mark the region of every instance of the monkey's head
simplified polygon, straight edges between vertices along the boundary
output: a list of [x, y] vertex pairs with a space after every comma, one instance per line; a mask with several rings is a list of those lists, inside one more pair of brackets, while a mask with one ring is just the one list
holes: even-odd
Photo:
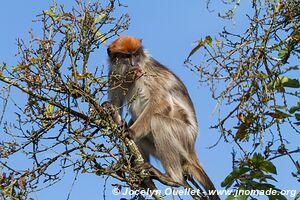
[[127, 70], [131, 68], [135, 68], [142, 67], [144, 61], [145, 55], [142, 45], [142, 40], [129, 36], [124, 36], [114, 41], [108, 46], [107, 51], [109, 58], [110, 63], [112, 68], [123, 68]]

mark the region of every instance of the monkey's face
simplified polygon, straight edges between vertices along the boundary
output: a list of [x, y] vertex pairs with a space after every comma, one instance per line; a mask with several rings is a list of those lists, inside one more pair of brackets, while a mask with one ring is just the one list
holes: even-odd
[[[145, 54], [144, 53], [142, 48], [138, 48], [135, 52], [125, 52], [127, 53], [121, 52], [111, 52], [110, 49], [107, 49], [107, 51], [110, 61], [111, 67], [115, 69], [116, 70], [126, 71], [131, 69], [136, 68], [142, 67]], [[122, 69], [122, 70], [120, 69], [121, 67]]]

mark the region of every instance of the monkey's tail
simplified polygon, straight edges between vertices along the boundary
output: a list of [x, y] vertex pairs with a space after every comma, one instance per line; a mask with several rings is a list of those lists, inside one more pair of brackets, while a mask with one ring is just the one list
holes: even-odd
[[200, 183], [205, 190], [207, 194], [211, 200], [220, 200], [220, 198], [217, 193], [217, 191], [214, 186], [214, 185], [204, 170], [200, 164], [196, 155], [194, 155], [190, 162], [186, 167], [185, 170]]

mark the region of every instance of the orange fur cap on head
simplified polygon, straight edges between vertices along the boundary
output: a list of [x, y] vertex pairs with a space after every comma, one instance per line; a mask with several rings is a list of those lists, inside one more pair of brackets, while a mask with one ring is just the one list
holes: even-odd
[[139, 39], [129, 36], [123, 36], [118, 39], [112, 42], [108, 47], [109, 51], [115, 53], [133, 53], [137, 51], [142, 45], [142, 41], [143, 40]]

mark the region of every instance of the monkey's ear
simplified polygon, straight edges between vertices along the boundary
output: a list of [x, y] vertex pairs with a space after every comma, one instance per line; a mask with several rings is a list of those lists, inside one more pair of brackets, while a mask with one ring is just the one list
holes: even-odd
[[110, 56], [111, 52], [109, 48], [107, 48], [107, 52], [108, 56]]
[[141, 44], [142, 44], [142, 40], [144, 39], [139, 39]]

